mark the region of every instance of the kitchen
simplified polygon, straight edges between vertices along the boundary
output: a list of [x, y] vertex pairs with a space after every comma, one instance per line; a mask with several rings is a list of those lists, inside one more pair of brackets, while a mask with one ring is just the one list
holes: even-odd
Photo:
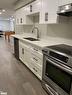
[[[6, 63], [9, 62], [3, 67], [5, 71], [3, 78], [4, 77], [5, 77], [0, 88], [11, 95], [57, 95], [72, 95], [72, 89], [71, 85], [72, 77], [72, 66], [71, 68], [72, 60], [72, 35], [72, 13], [71, 15], [72, 9], [72, 0], [54, 0], [56, 1], [48, 0], [36, 0], [34, 1], [17, 1], [15, 5], [15, 11], [14, 15], [15, 21], [15, 35], [10, 36], [10, 43], [7, 43], [1, 40], [0, 43], [3, 43], [4, 46], [1, 47], [1, 52], [4, 59], [5, 57], [4, 62], [3, 61], [1, 56], [1, 60], [3, 63], [6, 61]], [[7, 48], [5, 49], [3, 51], [3, 48]], [[5, 50], [9, 48], [9, 50]], [[67, 82], [65, 81], [68, 80]], [[7, 54], [7, 58], [6, 56]], [[4, 85], [3, 83], [4, 81]]]

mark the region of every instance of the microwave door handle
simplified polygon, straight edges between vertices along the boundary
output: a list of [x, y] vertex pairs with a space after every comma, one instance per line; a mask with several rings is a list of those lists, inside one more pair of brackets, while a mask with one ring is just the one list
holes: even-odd
[[62, 64], [58, 64], [54, 62], [47, 58], [46, 60], [50, 62], [52, 64], [58, 67], [63, 70], [72, 75], [72, 71], [71, 68], [66, 66], [67, 65]]
[[60, 95], [55, 91], [51, 88], [51, 87], [46, 84], [45, 85], [47, 89], [51, 95]]

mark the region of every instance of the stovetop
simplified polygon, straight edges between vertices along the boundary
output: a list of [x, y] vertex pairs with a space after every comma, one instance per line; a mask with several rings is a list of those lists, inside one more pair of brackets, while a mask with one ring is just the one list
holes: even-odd
[[64, 44], [59, 44], [59, 45], [47, 46], [46, 49], [50, 49], [55, 50], [59, 52], [64, 53], [68, 55], [72, 56], [72, 46], [71, 46]]

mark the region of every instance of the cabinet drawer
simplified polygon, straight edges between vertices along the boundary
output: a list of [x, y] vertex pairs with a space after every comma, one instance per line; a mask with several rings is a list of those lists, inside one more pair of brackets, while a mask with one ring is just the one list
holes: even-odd
[[30, 65], [30, 70], [40, 79], [42, 79], [42, 66], [38, 66], [32, 62], [28, 65]]
[[41, 59], [43, 59], [43, 56], [42, 51], [36, 48], [33, 48], [32, 46], [31, 50], [31, 54], [36, 56]]
[[31, 55], [31, 61], [32, 61], [37, 64], [37, 65], [42, 66], [43, 62], [43, 59], [38, 58], [36, 55], [32, 54]]

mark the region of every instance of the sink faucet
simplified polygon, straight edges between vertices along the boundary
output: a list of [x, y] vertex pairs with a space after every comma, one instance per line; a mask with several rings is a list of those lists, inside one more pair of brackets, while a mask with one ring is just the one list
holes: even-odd
[[37, 30], [37, 38], [39, 38], [39, 31], [38, 27], [34, 27], [32, 31], [33, 34], [34, 30]]

